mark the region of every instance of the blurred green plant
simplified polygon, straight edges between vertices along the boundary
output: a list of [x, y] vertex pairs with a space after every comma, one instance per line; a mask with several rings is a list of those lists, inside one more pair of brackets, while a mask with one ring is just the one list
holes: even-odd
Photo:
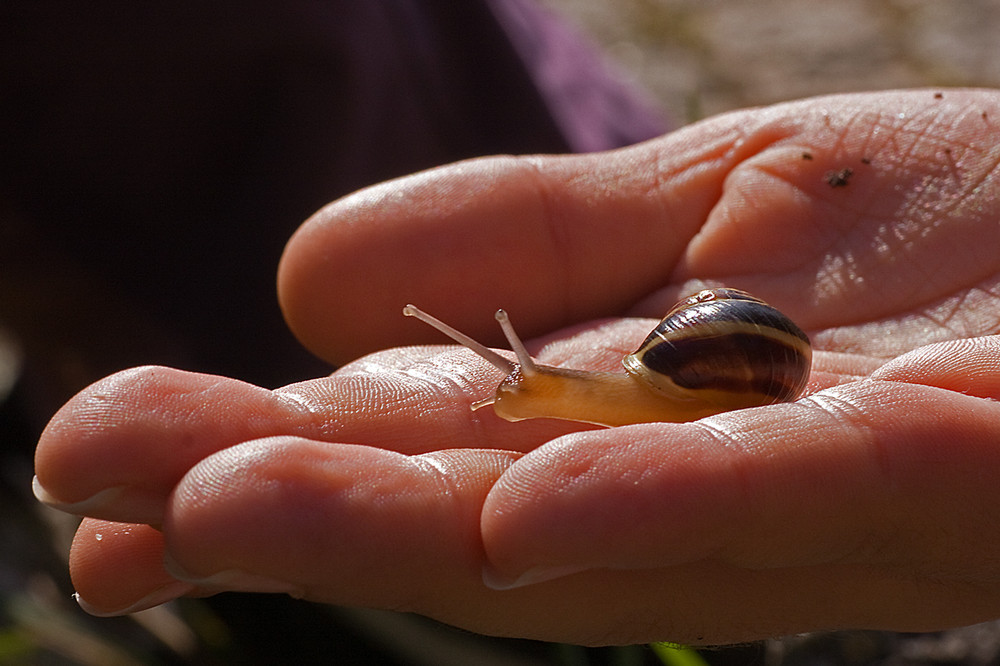
[[696, 650], [679, 644], [668, 642], [658, 642], [650, 644], [650, 648], [665, 666], [708, 666], [708, 664]]

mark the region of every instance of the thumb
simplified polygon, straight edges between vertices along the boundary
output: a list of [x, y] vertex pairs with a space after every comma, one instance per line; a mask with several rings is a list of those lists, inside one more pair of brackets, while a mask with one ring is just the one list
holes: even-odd
[[489, 344], [501, 341], [492, 320], [482, 312], [502, 305], [515, 315], [529, 337], [583, 320], [620, 312], [668, 280], [672, 267], [715, 203], [725, 172], [755, 147], [740, 132], [741, 116], [730, 116], [618, 152], [576, 156], [494, 157], [459, 163], [375, 186], [329, 204], [304, 223], [288, 243], [278, 273], [279, 298], [290, 328], [309, 349], [336, 364], [371, 351], [407, 343], [441, 341], [434, 333], [400, 318], [400, 309], [411, 301]]

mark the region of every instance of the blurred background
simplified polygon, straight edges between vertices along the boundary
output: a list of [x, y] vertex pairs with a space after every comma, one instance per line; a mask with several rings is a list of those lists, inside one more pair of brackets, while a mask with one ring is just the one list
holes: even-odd
[[962, 0], [954, 3], [929, 0], [762, 0], [751, 2], [724, 0], [541, 0], [545, 5], [568, 16], [653, 95], [671, 117], [686, 122], [734, 109], [829, 93], [932, 86], [995, 87], [1000, 81], [1000, 51], [994, 38], [1000, 23], [1000, 4], [990, 0]]
[[321, 2], [222, 2], [184, 8], [167, 2], [74, 4], [7, 0], [0, 10], [0, 664], [656, 664], [1000, 664], [1000, 633], [993, 623], [927, 636], [845, 631], [697, 652], [657, 652], [647, 646], [601, 649], [479, 637], [409, 615], [318, 606], [269, 595], [223, 595], [207, 600], [186, 600], [124, 618], [87, 617], [74, 603], [65, 561], [76, 520], [37, 505], [30, 493], [33, 445], [48, 419], [73, 393], [106, 374], [138, 364], [163, 363], [274, 386], [330, 371], [299, 348], [283, 326], [274, 295], [274, 271], [284, 243], [300, 222], [326, 202], [365, 185], [449, 161], [483, 154], [596, 150], [626, 144], [729, 109], [825, 93], [921, 86], [997, 86], [1000, 81], [1000, 4], [992, 1], [874, 0], [549, 0]]

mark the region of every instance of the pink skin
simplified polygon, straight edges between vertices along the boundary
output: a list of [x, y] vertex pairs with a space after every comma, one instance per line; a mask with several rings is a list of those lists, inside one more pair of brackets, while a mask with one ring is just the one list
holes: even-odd
[[[114, 375], [81, 392], [53, 417], [36, 451], [37, 492], [50, 503], [86, 516], [71, 551], [71, 572], [82, 603], [91, 613], [114, 614], [218, 590], [264, 590], [326, 602], [412, 610], [479, 632], [594, 644], [664, 640], [716, 644], [821, 628], [854, 627], [926, 631], [1000, 616], [1000, 325], [1000, 149], [1000, 93], [950, 90], [877, 93], [822, 98], [719, 116], [631, 149], [595, 155], [483, 159], [453, 165], [370, 188], [324, 207], [291, 238], [279, 271], [279, 294], [289, 324], [306, 346], [337, 364], [374, 351], [327, 377], [269, 391], [231, 379], [146, 367]], [[506, 307], [543, 363], [612, 369], [666, 308], [680, 295], [714, 283], [747, 289], [780, 307], [811, 333], [818, 353], [807, 396], [795, 403], [734, 412], [694, 422], [599, 429], [551, 421], [507, 423], [468, 404], [491, 393], [500, 373], [472, 354], [452, 347], [389, 347], [443, 341], [438, 334], [399, 314], [412, 301], [478, 339], [500, 344], [491, 309]], [[824, 174], [850, 167], [854, 173], [845, 187], [830, 187]]]

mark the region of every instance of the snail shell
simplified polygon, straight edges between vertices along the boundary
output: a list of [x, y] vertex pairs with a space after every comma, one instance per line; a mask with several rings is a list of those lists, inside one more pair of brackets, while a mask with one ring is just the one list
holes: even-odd
[[702, 291], [676, 304], [634, 352], [624, 357], [623, 364], [629, 374], [664, 394], [682, 399], [703, 400], [727, 410], [794, 400], [804, 391], [811, 368], [811, 349], [807, 335], [783, 313], [761, 300], [743, 291], [725, 288]]

